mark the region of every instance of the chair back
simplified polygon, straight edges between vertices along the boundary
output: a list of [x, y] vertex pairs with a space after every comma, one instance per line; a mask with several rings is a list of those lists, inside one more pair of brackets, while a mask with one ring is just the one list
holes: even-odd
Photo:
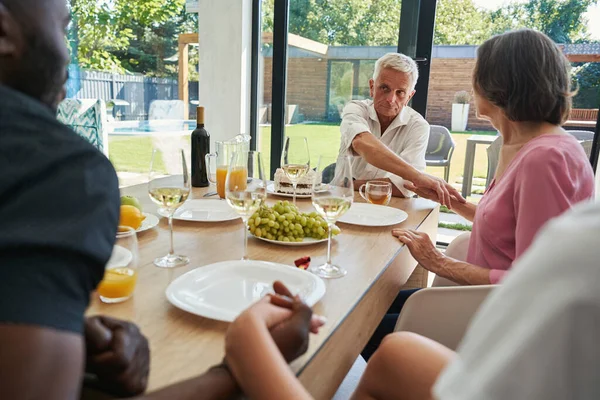
[[57, 119], [74, 130], [78, 134], [86, 139], [108, 157], [108, 142], [107, 117], [106, 106], [103, 100], [95, 99], [65, 99], [60, 104], [57, 111]]
[[503, 142], [502, 136], [499, 134], [495, 141], [487, 148], [488, 162], [488, 167], [486, 183], [486, 189], [490, 185], [495, 176], [495, 172], [497, 168], [499, 160], [500, 152]]
[[428, 144], [425, 157], [426, 159], [430, 158], [438, 160], [442, 159], [445, 160], [449, 160], [455, 147], [455, 144], [449, 131], [446, 127], [437, 125], [431, 125]]
[[151, 120], [163, 120], [167, 119], [172, 120], [177, 120], [188, 119], [185, 115], [184, 108], [184, 102], [181, 100], [154, 100], [150, 105], [148, 119]]

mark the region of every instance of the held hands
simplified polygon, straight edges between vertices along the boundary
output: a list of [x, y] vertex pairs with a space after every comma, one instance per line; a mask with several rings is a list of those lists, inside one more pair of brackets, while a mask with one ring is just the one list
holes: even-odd
[[396, 237], [409, 248], [411, 254], [419, 264], [429, 271], [436, 273], [439, 269], [443, 261], [444, 255], [436, 249], [428, 235], [422, 232], [412, 230], [400, 229], [394, 229], [391, 234]]
[[296, 296], [292, 297], [290, 291], [280, 282], [274, 282], [274, 289], [276, 294], [266, 296], [243, 313], [234, 321], [227, 332], [226, 341], [226, 358], [228, 363], [235, 364], [244, 356], [244, 348], [252, 345], [252, 340], [263, 340], [260, 336], [260, 330], [266, 328], [272, 339], [284, 358], [288, 363], [296, 359], [307, 350], [309, 332], [318, 333], [319, 328], [324, 325], [325, 319], [319, 316], [314, 316], [311, 309]]
[[442, 179], [425, 173], [420, 173], [416, 179], [413, 179], [412, 183], [408, 182], [404, 185], [407, 189], [412, 191], [421, 197], [434, 201], [444, 205], [450, 209], [452, 198], [464, 204], [466, 201], [456, 189]]
[[302, 302], [298, 296], [293, 296], [286, 286], [282, 283], [278, 281], [274, 283], [274, 289], [278, 296], [271, 296], [271, 304], [291, 310], [293, 313], [291, 317], [281, 322], [270, 329], [271, 336], [287, 362], [290, 363], [306, 352], [308, 345], [309, 331], [316, 334], [321, 326], [325, 324], [325, 319], [320, 316], [313, 315], [312, 310], [306, 304]]
[[146, 389], [148, 380], [150, 356], [148, 342], [135, 325], [131, 323], [103, 316], [96, 316], [85, 319], [86, 363], [86, 371], [96, 375], [102, 388], [111, 394], [124, 397], [142, 394]]

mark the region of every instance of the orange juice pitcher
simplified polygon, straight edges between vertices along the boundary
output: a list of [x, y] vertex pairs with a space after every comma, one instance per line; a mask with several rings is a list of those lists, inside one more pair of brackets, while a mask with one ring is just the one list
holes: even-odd
[[[206, 163], [208, 170], [209, 181], [216, 185], [218, 195], [221, 199], [225, 199], [225, 183], [229, 164], [234, 153], [238, 151], [248, 151], [249, 147], [249, 136], [241, 135], [237, 135], [234, 139], [227, 141], [219, 141], [215, 142], [215, 153], [213, 153], [206, 155]], [[216, 161], [212, 165], [216, 164], [216, 168], [212, 166], [210, 161], [213, 157]], [[211, 173], [215, 170], [215, 174]]]

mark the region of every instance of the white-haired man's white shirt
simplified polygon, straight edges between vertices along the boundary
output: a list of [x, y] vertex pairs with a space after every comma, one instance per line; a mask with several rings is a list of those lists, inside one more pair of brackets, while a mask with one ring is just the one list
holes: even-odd
[[404, 107], [402, 111], [392, 122], [385, 132], [381, 132], [381, 126], [372, 100], [350, 101], [344, 108], [341, 126], [341, 142], [339, 155], [343, 156], [348, 154], [352, 155], [352, 167], [353, 177], [358, 180], [369, 180], [385, 178], [389, 178], [393, 183], [407, 198], [414, 194], [403, 187], [404, 179], [384, 170], [379, 169], [368, 163], [352, 149], [352, 141], [357, 135], [363, 132], [370, 132], [391, 150], [406, 162], [420, 171], [424, 171], [426, 166], [425, 157], [429, 136], [430, 126], [421, 115], [409, 107]]
[[435, 398], [442, 400], [490, 400], [521, 399], [535, 400], [600, 399], [600, 204], [586, 203], [578, 206], [550, 222], [538, 233], [537, 238], [526, 253], [517, 261], [500, 287], [494, 290], [473, 319], [455, 358], [441, 375], [434, 389]]

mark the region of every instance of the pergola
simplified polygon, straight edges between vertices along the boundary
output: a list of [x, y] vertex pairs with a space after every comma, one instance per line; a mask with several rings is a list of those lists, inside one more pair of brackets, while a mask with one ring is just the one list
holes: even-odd
[[[188, 104], [189, 106], [189, 46], [195, 44], [199, 44], [199, 37], [197, 33], [188, 33], [179, 35], [178, 45], [179, 67], [178, 79], [179, 93], [179, 99], [184, 101], [184, 115], [189, 115]], [[292, 34], [288, 34], [288, 44], [292, 46], [324, 56], [328, 54], [328, 45], [308, 39], [298, 35]], [[268, 44], [273, 42], [273, 34], [270, 32], [263, 32], [262, 37], [262, 42]]]

